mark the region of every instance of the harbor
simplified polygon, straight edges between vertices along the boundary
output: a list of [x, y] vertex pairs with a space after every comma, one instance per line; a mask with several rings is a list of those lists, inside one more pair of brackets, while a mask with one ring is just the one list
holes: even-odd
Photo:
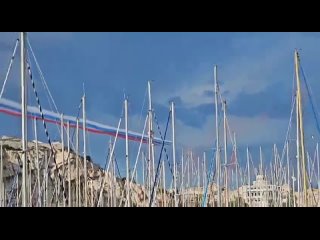
[[[210, 123], [212, 131], [207, 130], [207, 135], [212, 145], [205, 149], [198, 148], [203, 145], [192, 131], [189, 135], [189, 141], [198, 145], [186, 145], [186, 128], [181, 128], [181, 99], [175, 99], [171, 87], [164, 84], [156, 84], [151, 79], [145, 79], [143, 104], [132, 101], [136, 90], [128, 87], [123, 94], [122, 101], [112, 100], [112, 105], [117, 107], [118, 117], [96, 117], [92, 112], [93, 105], [91, 100], [97, 96], [87, 94], [88, 82], [82, 84], [82, 92], [77, 93], [80, 97], [74, 101], [79, 104], [73, 107], [78, 111], [62, 112], [55, 102], [63, 98], [68, 103], [70, 96], [54, 95], [50, 90], [55, 84], [44, 70], [46, 68], [37, 57], [37, 51], [29, 37], [32, 33], [21, 32], [14, 43], [10, 59], [6, 59], [4, 79], [0, 79], [0, 115], [4, 134], [0, 138], [0, 207], [320, 207], [320, 172], [318, 139], [320, 132], [316, 99], [312, 92], [312, 86], [305, 75], [313, 75], [303, 70], [304, 56], [298, 49], [292, 49], [290, 60], [295, 69], [287, 74], [293, 75], [292, 94], [284, 97], [291, 103], [286, 110], [289, 114], [285, 118], [285, 134], [270, 147], [254, 139], [252, 146], [242, 144], [242, 139], [248, 136], [234, 129], [235, 120], [230, 118], [229, 105], [231, 98], [227, 84], [220, 77], [220, 71], [224, 71], [223, 67], [212, 62], [210, 81], [202, 91], [209, 93], [206, 104], [213, 119]], [[6, 94], [14, 78], [19, 80], [19, 92], [13, 92], [21, 100], [7, 98]], [[167, 88], [171, 96], [165, 107], [160, 108], [157, 98], [162, 97], [158, 92], [160, 88]], [[310, 126], [313, 120], [314, 129], [310, 137], [305, 128]], [[133, 116], [132, 107], [138, 105], [140, 114]], [[306, 107], [312, 119], [306, 118]], [[99, 154], [94, 150], [100, 147]], [[191, 110], [194, 102], [190, 101]], [[191, 114], [182, 117], [187, 119]]]

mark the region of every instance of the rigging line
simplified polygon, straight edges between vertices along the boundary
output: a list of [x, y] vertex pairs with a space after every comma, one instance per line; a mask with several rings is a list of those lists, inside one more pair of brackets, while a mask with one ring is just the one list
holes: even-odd
[[[28, 36], [27, 36], [26, 40], [28, 44], [29, 48], [31, 52], [31, 54], [34, 60], [38, 71], [40, 75], [40, 78], [42, 81], [43, 86], [44, 84], [44, 88], [47, 92], [47, 99], [49, 94], [49, 96], [54, 106], [56, 113], [60, 114], [53, 98], [48, 86], [41, 69], [36, 57], [30, 43]], [[50, 107], [52, 111], [52, 107], [49, 99], [48, 98], [48, 102], [50, 106]], [[58, 131], [60, 133], [61, 133], [59, 128], [57, 125]]]
[[318, 117], [319, 115], [317, 111], [316, 110], [316, 105], [312, 96], [312, 91], [308, 82], [305, 75], [302, 67], [300, 63], [301, 74], [302, 72], [304, 83], [305, 83], [308, 95], [308, 96], [310, 100], [313, 113], [316, 123], [317, 130], [320, 135], [320, 126]]
[[249, 150], [249, 160], [250, 158], [249, 165], [251, 161], [252, 167], [251, 169], [250, 167], [251, 173], [253, 170], [253, 172], [256, 178], [257, 175], [256, 170], [256, 169], [253, 162], [253, 158], [251, 153]]
[[118, 162], [116, 157], [114, 157], [114, 159], [116, 166], [119, 177], [120, 178], [122, 178], [119, 167]]
[[153, 202], [155, 186], [157, 185], [157, 182], [159, 174], [159, 169], [161, 164], [162, 154], [164, 149], [165, 141], [169, 124], [172, 112], [171, 109], [169, 112], [164, 135], [164, 137], [163, 139], [161, 135], [162, 143], [162, 145], [158, 162], [156, 172], [155, 178], [153, 184], [152, 190], [150, 198], [149, 207], [151, 207]]
[[[82, 97], [80, 100], [80, 103], [78, 107], [78, 111], [77, 114], [76, 119], [79, 119], [81, 109], [82, 105]], [[71, 139], [71, 143], [73, 143], [75, 134], [76, 133], [76, 129], [74, 127], [73, 132]]]
[[[74, 142], [74, 138], [76, 130], [76, 128], [73, 128], [73, 134], [70, 140], [69, 138], [68, 140], [71, 144], [71, 146], [74, 150], [75, 149]], [[79, 119], [80, 109], [82, 105], [82, 97], [81, 100], [78, 111], [78, 115], [77, 115], [76, 119]], [[66, 160], [68, 160], [69, 159], [72, 152], [73, 151], [69, 151], [67, 155]], [[65, 169], [64, 167], [62, 175], [65, 176], [66, 167]], [[66, 128], [64, 124], [63, 125], [63, 130], [68, 131], [64, 128]], [[65, 158], [64, 160], [63, 158], [63, 164], [64, 162]], [[81, 166], [81, 162], [80, 160], [80, 164]]]
[[292, 82], [292, 93], [291, 106], [291, 111], [288, 125], [288, 129], [287, 130], [285, 142], [283, 148], [282, 155], [280, 161], [283, 162], [286, 148], [287, 148], [287, 144], [286, 144], [290, 138], [290, 130], [292, 122], [294, 108], [296, 105], [296, 96], [295, 87], [296, 83], [295, 78], [295, 70], [293, 71]]
[[[316, 123], [317, 130], [320, 135], [320, 129], [318, 117], [314, 100], [312, 96], [312, 91], [308, 82], [306, 78], [305, 74], [301, 65], [300, 63], [300, 68], [303, 78], [307, 90], [308, 96], [310, 100], [313, 113]], [[311, 180], [307, 173], [306, 176], [308, 179], [309, 186], [311, 186]], [[315, 197], [313, 191], [312, 192], [314, 199]]]
[[233, 147], [235, 145], [234, 142], [233, 136], [232, 136], [230, 127], [228, 117], [226, 117], [226, 125], [228, 132], [231, 144]]
[[[135, 162], [134, 168], [133, 170], [131, 179], [129, 185], [130, 183], [130, 187], [133, 181], [133, 179], [137, 170], [137, 166], [141, 150], [142, 142], [143, 142], [143, 138], [142, 137], [139, 145], [138, 151]], [[146, 124], [147, 126], [148, 114], [145, 120], [144, 126], [142, 134], [143, 135], [145, 134]]]
[[[234, 145], [234, 144], [233, 135], [232, 137], [230, 130], [231, 132], [229, 122], [227, 115], [226, 113], [226, 123], [227, 127], [230, 140], [232, 145]], [[218, 84], [218, 91], [220, 100], [220, 104], [224, 103], [223, 102], [222, 93], [221, 95], [220, 89]]]
[[6, 84], [11, 70], [12, 66], [15, 56], [17, 48], [19, 44], [19, 37], [16, 41], [12, 56], [11, 57], [8, 69], [6, 73], [5, 79], [2, 87], [0, 95], [0, 99], [2, 98]]
[[[121, 123], [123, 116], [121, 116], [119, 120], [119, 121], [116, 133], [115, 140], [112, 145], [111, 152], [109, 155], [109, 159], [110, 160], [106, 159], [106, 162], [108, 162], [107, 167], [104, 171], [104, 175], [100, 186], [99, 195], [96, 201], [96, 206], [99, 206], [101, 197], [102, 197], [103, 189], [103, 188], [105, 184], [106, 178], [109, 171], [110, 164], [114, 155], [114, 150], [118, 136], [119, 131]], [[122, 114], [120, 115], [123, 115], [123, 107], [122, 110]]]
[[[75, 149], [74, 143], [74, 139], [76, 131], [76, 128], [73, 128], [72, 131], [73, 131], [72, 136], [70, 139], [67, 140], [70, 142], [72, 149]], [[82, 105], [82, 99], [81, 97], [80, 103], [78, 108], [78, 112], [76, 118], [77, 119], [79, 119], [80, 112]], [[71, 150], [68, 154], [66, 159], [68, 159], [70, 157], [71, 153]], [[67, 131], [66, 128], [65, 124], [63, 124], [63, 128], [66, 132]], [[60, 131], [59, 125], [58, 128]]]
[[148, 89], [146, 86], [145, 93], [142, 106], [140, 114], [139, 120], [138, 124], [139, 122], [139, 127], [141, 127], [141, 122], [142, 118], [143, 108], [144, 108], [146, 99]]
[[[50, 144], [51, 151], [56, 169], [57, 169], [58, 177], [60, 181], [60, 184], [62, 181], [63, 183], [61, 174], [59, 170], [58, 165], [56, 161], [56, 153], [53, 147], [48, 131], [47, 126], [45, 121], [44, 116], [42, 109], [42, 108], [38, 94], [36, 90], [35, 84], [30, 66], [29, 62], [27, 60], [27, 68], [32, 85], [33, 90], [35, 95], [38, 106], [40, 112], [43, 125], [47, 139], [49, 146]], [[61, 187], [63, 195], [66, 201], [67, 196], [66, 195], [63, 184], [61, 184]]]
[[[110, 163], [115, 155], [114, 154], [114, 150], [119, 131], [123, 117], [124, 113], [124, 107], [122, 104], [122, 108], [120, 117], [115, 137], [115, 140], [112, 144], [111, 137], [110, 140], [111, 142], [109, 146], [105, 165], [103, 171], [104, 171], [104, 175], [102, 180], [101, 183], [99, 191], [99, 196], [97, 200], [96, 206], [98, 206], [100, 202], [101, 196], [102, 194], [106, 176], [107, 172], [108, 174]], [[114, 159], [117, 166], [117, 168], [120, 178], [121, 176], [120, 172], [116, 158]]]
[[[210, 169], [207, 170], [210, 172], [206, 173], [206, 181], [207, 179], [205, 190], [203, 199], [202, 203], [202, 207], [205, 207], [207, 203], [207, 196], [208, 188], [211, 182], [213, 182], [216, 174], [216, 166], [214, 169], [214, 159], [216, 159], [215, 154], [217, 149], [214, 149], [212, 163], [211, 161]], [[221, 124], [222, 120], [222, 116], [220, 115], [219, 123], [218, 124], [218, 128]], [[217, 140], [213, 141], [216, 142], [216, 141]], [[218, 147], [219, 149], [219, 146]]]
[[286, 134], [286, 136], [282, 152], [280, 160], [281, 164], [284, 160], [285, 152], [287, 146], [288, 138], [289, 140], [290, 131], [292, 123], [293, 114], [295, 105], [296, 105], [296, 99], [294, 96], [292, 99], [292, 104], [291, 111], [290, 115], [289, 122]]
[[233, 137], [231, 133], [231, 131], [228, 118], [226, 115], [226, 125], [228, 132], [231, 144], [233, 147], [235, 145]]
[[[175, 178], [174, 173], [172, 169], [172, 166], [171, 166], [169, 158], [166, 147], [164, 145], [164, 151], [166, 156], [166, 160], [167, 160], [170, 171], [174, 179], [174, 176]], [[155, 111], [154, 113], [154, 118], [157, 125], [157, 128], [158, 130], [162, 141], [164, 141], [164, 137], [163, 139], [162, 135], [158, 121], [158, 120], [156, 116]], [[169, 114], [171, 114], [171, 110], [170, 109]]]
[[[27, 64], [29, 75], [31, 80], [34, 93], [35, 93], [36, 99], [41, 116], [43, 124], [47, 138], [48, 140], [49, 138], [50, 142], [48, 141], [49, 144], [51, 149], [51, 153], [53, 157], [53, 158], [55, 162], [55, 153], [52, 148], [51, 144], [51, 140], [50, 140], [47, 127], [44, 121], [44, 118], [42, 108], [41, 106], [39, 97], [35, 87], [35, 83], [33, 77], [33, 75], [31, 71], [31, 62], [28, 53], [27, 58]], [[62, 172], [62, 176], [58, 176], [59, 180], [60, 180], [61, 184], [64, 184], [64, 181], [62, 181], [63, 177], [61, 177], [65, 175], [66, 168]], [[66, 192], [64, 192], [64, 186], [62, 189], [65, 199], [66, 201]], [[70, 151], [68, 155], [67, 154], [67, 159], [68, 159], [71, 153]], [[58, 171], [57, 163], [56, 166], [58, 174], [59, 174], [59, 169]], [[59, 126], [57, 126], [59, 132], [61, 133]], [[73, 142], [71, 142], [71, 144], [74, 148]], [[37, 121], [36, 117], [35, 120], [36, 121]], [[28, 49], [27, 52], [29, 53]], [[49, 103], [50, 105], [50, 100]], [[48, 163], [49, 165], [49, 160]], [[63, 149], [62, 150], [63, 152]]]
[[[106, 170], [109, 157], [111, 153], [111, 149], [109, 146], [107, 155], [106, 160], [106, 162], [104, 168], [102, 168], [104, 172]], [[115, 158], [112, 160], [115, 162], [119, 177], [121, 178], [121, 175], [117, 161], [117, 160], [114, 153], [113, 152], [113, 156], [111, 157]], [[109, 143], [112, 144], [112, 143], [113, 142]], [[111, 137], [110, 140], [111, 142]]]
[[43, 82], [54, 105], [56, 112], [59, 113], [58, 109], [53, 98], [51, 93], [49, 89], [43, 74], [42, 72], [39, 64], [32, 48], [28, 37], [27, 38], [27, 42], [29, 47], [31, 51], [31, 53], [35, 61], [36, 65], [37, 68], [40, 74], [41, 79]]
[[[29, 52], [27, 48], [27, 54], [28, 52], [27, 57], [27, 61], [30, 67], [31, 70], [31, 59], [29, 57]], [[49, 99], [46, 93], [46, 96], [48, 100], [48, 102], [50, 106], [50, 107], [52, 111], [52, 107]], [[57, 126], [59, 133], [60, 131], [60, 130], [58, 126]], [[30, 92], [29, 93], [31, 96], [31, 90], [29, 89]], [[30, 73], [29, 74], [30, 76]]]
[[[205, 187], [205, 191], [203, 196], [204, 196], [202, 200], [202, 207], [205, 207], [207, 204], [208, 189], [211, 182], [213, 182], [216, 174], [216, 168], [214, 168], [214, 159], [215, 159], [217, 158], [213, 157], [211, 164], [210, 169], [209, 177], [207, 177], [207, 182]], [[213, 152], [214, 156], [216, 154], [216, 149], [214, 149], [214, 154]], [[214, 197], [213, 198], [214, 200]]]

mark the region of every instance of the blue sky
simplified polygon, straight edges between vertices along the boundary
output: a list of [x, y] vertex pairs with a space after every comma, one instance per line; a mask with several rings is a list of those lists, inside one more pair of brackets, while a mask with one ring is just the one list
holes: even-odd
[[[273, 143], [283, 144], [290, 114], [293, 74], [293, 55], [295, 47], [300, 49], [302, 65], [312, 89], [317, 104], [320, 100], [317, 95], [320, 74], [318, 68], [320, 61], [319, 33], [228, 33], [29, 33], [29, 38], [56, 103], [61, 112], [75, 115], [81, 98], [84, 81], [87, 97], [87, 115], [89, 119], [116, 126], [121, 112], [124, 93], [129, 96], [130, 129], [141, 131], [147, 108], [142, 109], [148, 80], [153, 80], [152, 89], [155, 110], [163, 128], [167, 117], [170, 100], [174, 99], [177, 106], [177, 143], [179, 147], [189, 147], [202, 151], [212, 147], [215, 134], [214, 126], [213, 65], [218, 64], [218, 76], [222, 92], [228, 103], [228, 117], [230, 126], [237, 134], [239, 147], [263, 145], [270, 152]], [[0, 33], [0, 80], [2, 84], [17, 33]], [[16, 61], [4, 97], [19, 101], [19, 65]], [[105, 152], [107, 137], [90, 135], [90, 148], [94, 158], [101, 163]], [[19, 121], [0, 115], [2, 126], [0, 130], [1, 134], [21, 136]], [[315, 125], [311, 112], [306, 109], [306, 138], [310, 139]], [[43, 91], [38, 83], [40, 94], [44, 107], [50, 109]], [[57, 131], [52, 130], [52, 136], [58, 137]], [[17, 127], [12, 129], [13, 120]]]

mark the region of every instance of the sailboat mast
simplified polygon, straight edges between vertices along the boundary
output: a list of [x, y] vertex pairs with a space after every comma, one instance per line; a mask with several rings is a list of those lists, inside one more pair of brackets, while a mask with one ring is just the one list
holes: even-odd
[[21, 96], [22, 118], [22, 206], [24, 207], [28, 206], [27, 197], [27, 143], [27, 83], [25, 73], [26, 67], [25, 69], [26, 51], [25, 47], [26, 39], [26, 32], [21, 32], [20, 36], [21, 40], [21, 92]]
[[202, 187], [204, 190], [206, 183], [206, 154], [207, 153], [203, 152], [203, 172], [202, 177], [203, 179], [202, 183]]
[[215, 117], [216, 143], [216, 158], [217, 176], [217, 186], [218, 200], [217, 204], [219, 208], [221, 205], [221, 201], [220, 182], [220, 177], [221, 179], [220, 172], [220, 158], [219, 139], [219, 134], [218, 115], [218, 92], [217, 73], [217, 65], [215, 65], [214, 68], [214, 75], [215, 93]]
[[40, 171], [39, 154], [38, 142], [37, 131], [37, 121], [35, 118], [34, 122], [34, 126], [35, 142], [36, 158], [37, 171], [38, 187], [38, 206], [40, 207], [42, 206], [41, 201], [41, 197], [40, 199], [41, 194], [41, 190], [40, 175]]
[[262, 151], [262, 147], [260, 146], [259, 148], [260, 162], [259, 174], [262, 175], [263, 175], [263, 166]]
[[306, 206], [308, 206], [307, 197], [307, 176], [305, 158], [305, 154], [304, 135], [304, 130], [302, 109], [302, 105], [301, 100], [302, 100], [301, 95], [300, 81], [299, 66], [299, 55], [297, 49], [295, 52], [295, 69], [297, 84], [297, 102], [299, 117], [299, 128], [301, 147], [301, 153], [303, 181], [303, 188], [304, 202]]
[[67, 125], [67, 141], [68, 157], [67, 161], [68, 165], [68, 207], [72, 207], [72, 203], [71, 186], [71, 171], [70, 154], [70, 123], [68, 120]]
[[148, 161], [148, 166], [149, 172], [148, 176], [149, 194], [149, 199], [151, 196], [151, 179], [153, 179], [153, 173], [151, 176], [151, 168], [151, 164], [153, 167], [154, 165], [154, 164], [152, 165], [152, 118], [152, 108], [151, 89], [151, 83], [152, 82], [148, 81], [148, 97], [149, 101], [148, 116], [148, 129], [149, 127], [148, 134]]
[[76, 182], [75, 180], [76, 188], [76, 207], [81, 207], [80, 202], [80, 180], [79, 165], [80, 160], [79, 155], [79, 120], [77, 117], [76, 122], [76, 164], [75, 168], [76, 172]]
[[173, 159], [173, 163], [174, 167], [173, 171], [174, 179], [174, 206], [177, 207], [178, 207], [177, 194], [177, 179], [176, 162], [176, 151], [175, 134], [175, 106], [174, 102], [171, 102], [172, 121], [172, 143]]
[[247, 146], [247, 164], [248, 178], [248, 182], [249, 198], [249, 207], [251, 207], [251, 185], [250, 181], [251, 183], [250, 174], [250, 170], [249, 155], [249, 149]]
[[146, 200], [146, 181], [145, 177], [146, 173], [145, 170], [146, 172], [145, 165], [145, 158], [144, 153], [143, 151], [141, 155], [142, 167], [142, 177], [143, 185], [142, 183], [143, 189], [143, 204], [145, 204]]
[[128, 135], [128, 101], [126, 97], [125, 102], [125, 134], [126, 138], [125, 142], [126, 160], [126, 194], [128, 207], [130, 207], [130, 186], [129, 181], [130, 183], [129, 168], [129, 152]]
[[297, 207], [296, 203], [295, 190], [295, 184], [294, 183], [296, 179], [295, 178], [294, 168], [292, 165], [292, 181], [293, 179], [292, 183], [293, 195], [293, 207]]
[[[62, 159], [62, 185], [65, 190], [65, 164], [64, 147], [64, 116], [65, 115], [61, 114], [61, 122], [60, 120], [61, 127], [60, 125], [61, 129], [61, 143]], [[67, 206], [66, 205], [65, 199], [63, 196], [63, 207]]]
[[83, 141], [84, 155], [83, 159], [84, 159], [84, 195], [84, 207], [87, 207], [88, 201], [87, 184], [87, 161], [86, 144], [86, 98], [85, 93], [82, 99], [83, 113]]
[[226, 101], [224, 101], [223, 104], [224, 123], [224, 148], [225, 168], [224, 174], [225, 174], [225, 207], [228, 207], [228, 175], [227, 158], [227, 127], [226, 110]]
[[4, 191], [5, 193], [4, 189], [3, 172], [3, 140], [1, 139], [0, 145], [1, 143], [0, 150], [0, 207], [4, 207], [5, 206], [4, 201]]
[[287, 141], [287, 150], [286, 148], [287, 152], [286, 150], [287, 154], [287, 171], [288, 177], [287, 175], [288, 185], [288, 201], [289, 199], [288, 207], [290, 207], [291, 201], [291, 192], [290, 185], [291, 187], [290, 182], [290, 169], [289, 154], [289, 141]]
[[318, 143], [317, 141], [316, 150], [317, 166], [317, 178], [318, 194], [318, 205], [316, 206], [320, 206], [319, 203], [320, 205], [320, 171], [319, 166], [320, 168], [319, 159], [319, 152]]
[[239, 183], [238, 172], [238, 168], [237, 151], [237, 145], [236, 138], [236, 134], [234, 131], [234, 137], [233, 135], [234, 143], [234, 154], [236, 167], [235, 171], [236, 182], [237, 196], [237, 200], [236, 204], [238, 204], [235, 206], [239, 207], [240, 206], [239, 191]]
[[300, 171], [300, 149], [299, 132], [299, 119], [298, 96], [296, 92], [296, 140], [297, 154], [296, 158], [297, 156], [297, 193], [298, 196], [297, 201], [297, 205], [300, 206]]
[[163, 177], [162, 175], [163, 179], [162, 183], [163, 185], [163, 207], [167, 207], [166, 196], [166, 184], [165, 177], [166, 179], [165, 172], [165, 163], [166, 162], [162, 161], [162, 173]]
[[184, 190], [185, 192], [184, 187], [184, 183], [185, 185], [184, 180], [184, 151], [182, 148], [181, 163], [181, 193], [182, 203], [182, 207], [185, 207]]

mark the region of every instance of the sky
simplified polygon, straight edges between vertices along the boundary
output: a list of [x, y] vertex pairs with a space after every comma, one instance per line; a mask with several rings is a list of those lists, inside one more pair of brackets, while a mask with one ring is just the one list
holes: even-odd
[[[176, 104], [176, 138], [179, 156], [182, 148], [192, 148], [199, 153], [213, 149], [215, 138], [215, 120], [213, 66], [218, 65], [218, 78], [222, 95], [227, 102], [227, 112], [230, 129], [236, 133], [238, 147], [243, 150], [248, 146], [256, 151], [260, 145], [270, 153], [275, 142], [281, 149], [284, 142], [290, 117], [294, 71], [294, 50], [299, 49], [302, 66], [313, 92], [314, 101], [318, 106], [320, 100], [316, 89], [320, 88], [318, 67], [320, 63], [320, 33], [219, 32], [193, 33], [173, 32], [95, 33], [91, 32], [35, 33], [28, 33], [29, 40], [59, 111], [69, 115], [76, 115], [84, 85], [87, 98], [87, 118], [116, 127], [122, 111], [124, 95], [129, 97], [129, 128], [141, 132], [147, 111], [147, 102], [146, 93], [148, 80], [152, 81], [152, 98], [155, 112], [163, 133], [168, 115], [170, 101], [174, 100]], [[4, 78], [18, 33], [0, 33], [0, 79], [1, 87]], [[17, 101], [20, 100], [19, 58], [17, 56], [3, 97]], [[104, 136], [89, 135], [89, 152], [98, 163], [103, 163], [109, 138]], [[20, 120], [5, 116], [0, 116], [1, 125], [0, 134], [20, 136]], [[312, 113], [307, 107], [307, 100], [305, 100], [306, 141], [317, 141], [319, 137], [315, 131], [315, 123]], [[45, 91], [40, 83], [39, 77], [35, 77], [43, 107], [50, 110]], [[52, 127], [50, 134], [55, 140], [59, 135], [56, 128]], [[35, 104], [33, 94], [29, 86], [29, 101]]]

